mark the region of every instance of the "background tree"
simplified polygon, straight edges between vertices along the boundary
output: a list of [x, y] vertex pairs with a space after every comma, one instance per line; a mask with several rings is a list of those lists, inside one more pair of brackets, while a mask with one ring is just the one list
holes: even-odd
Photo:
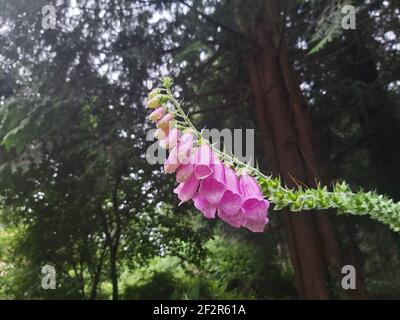
[[[293, 298], [297, 296], [304, 298], [347, 298], [338, 281], [340, 266], [348, 263], [358, 266], [359, 290], [350, 297], [394, 297], [398, 295], [399, 237], [378, 223], [359, 217], [331, 217], [334, 213], [271, 213], [271, 223], [264, 235], [256, 235], [223, 227], [218, 223], [200, 220], [188, 205], [179, 207], [171, 192], [174, 182], [145, 160], [147, 124], [144, 109], [146, 91], [157, 85], [159, 76], [169, 73], [176, 78], [177, 88], [198, 127], [219, 128], [256, 128], [256, 156], [265, 171], [280, 174], [287, 185], [305, 184], [312, 186], [317, 178], [328, 184], [334, 179], [344, 179], [356, 186], [379, 190], [397, 199], [399, 118], [398, 49], [398, 6], [395, 2], [354, 1], [357, 10], [357, 30], [338, 30], [336, 21], [322, 19], [328, 11], [336, 14], [341, 2], [307, 1], [226, 0], [128, 1], [67, 1], [57, 3], [57, 29], [43, 30], [41, 23], [41, 9], [48, 1], [1, 1], [0, 64], [0, 187], [1, 219], [0, 252], [1, 296], [24, 298], [141, 298], [154, 296], [154, 284], [163, 283], [163, 298], [233, 298]], [[55, 264], [58, 275], [58, 290], [46, 292], [40, 288], [40, 267], [48, 263]], [[252, 252], [247, 261], [228, 269], [245, 252]]]

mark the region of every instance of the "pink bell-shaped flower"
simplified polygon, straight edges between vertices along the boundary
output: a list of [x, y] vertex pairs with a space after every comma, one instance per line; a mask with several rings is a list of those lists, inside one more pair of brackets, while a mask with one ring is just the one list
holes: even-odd
[[225, 184], [225, 168], [223, 164], [220, 160], [216, 160], [213, 168], [213, 174], [201, 181], [199, 190], [199, 194], [206, 199], [209, 203], [213, 205], [217, 205], [220, 201], [226, 189]]
[[185, 182], [192, 176], [194, 168], [194, 165], [190, 163], [186, 164], [184, 164], [180, 166], [177, 172], [176, 176], [176, 180], [178, 183], [182, 183]]
[[194, 162], [195, 154], [193, 153], [192, 152], [190, 156], [187, 164], [183, 163], [179, 168], [176, 175], [176, 180], [178, 183], [182, 183], [187, 181], [194, 173]]
[[180, 139], [178, 149], [178, 158], [180, 163], [183, 164], [187, 164], [194, 161], [191, 158], [192, 153], [193, 149], [193, 136], [192, 134], [188, 132], [184, 132]]
[[269, 202], [263, 198], [263, 196], [260, 187], [253, 177], [249, 176], [246, 172], [241, 177], [239, 182], [240, 190], [241, 194], [243, 198], [242, 208], [244, 212], [243, 217], [243, 226], [254, 232], [262, 232], [265, 226], [269, 221], [267, 217], [268, 210], [269, 206]]
[[199, 194], [197, 194], [193, 199], [195, 207], [203, 214], [206, 218], [213, 219], [215, 218], [217, 209], [216, 206], [207, 201], [208, 200]]
[[268, 217], [263, 218], [265, 219], [257, 220], [247, 219], [245, 218], [243, 219], [242, 226], [247, 228], [248, 229], [253, 232], [263, 232], [266, 224], [268, 224], [269, 220]]
[[185, 182], [180, 184], [174, 189], [174, 193], [176, 193], [181, 201], [179, 205], [192, 199], [195, 195], [198, 189], [199, 185], [199, 181], [194, 174]]
[[[190, 158], [194, 158], [191, 153], [192, 149], [193, 137], [191, 134], [184, 133], [180, 139], [177, 145], [172, 149], [168, 158], [164, 165], [165, 171], [168, 173], [172, 173], [176, 171], [179, 167], [186, 164], [190, 164], [191, 167], [186, 166], [187, 170], [181, 171], [179, 180], [177, 179], [178, 182], [185, 182], [189, 177], [193, 171], [193, 164], [190, 163]], [[168, 142], [169, 139], [171, 139], [171, 131], [173, 135], [176, 128], [172, 128], [170, 133], [168, 139], [166, 139], [165, 146], [170, 146], [174, 144], [176, 140]], [[164, 141], [159, 143], [163, 146]]]
[[171, 151], [168, 158], [164, 164], [164, 169], [166, 173], [170, 174], [175, 172], [180, 166], [178, 159], [177, 147], [174, 147]]
[[225, 181], [226, 189], [218, 205], [219, 209], [223, 211], [229, 215], [229, 214], [233, 215], [237, 213], [240, 209], [242, 204], [242, 197], [240, 193], [239, 184], [239, 180], [236, 173], [233, 169], [229, 167], [225, 167]]
[[240, 208], [236, 213], [232, 214], [231, 213], [229, 214], [226, 212], [220, 209], [219, 211], [218, 209], [218, 214], [219, 218], [233, 227], [238, 228], [239, 228], [242, 226], [243, 220], [243, 209]]
[[212, 151], [210, 147], [207, 143], [202, 143], [196, 151], [195, 158], [195, 165], [194, 172], [197, 179], [201, 180], [206, 178], [212, 175], [213, 171], [212, 156]]

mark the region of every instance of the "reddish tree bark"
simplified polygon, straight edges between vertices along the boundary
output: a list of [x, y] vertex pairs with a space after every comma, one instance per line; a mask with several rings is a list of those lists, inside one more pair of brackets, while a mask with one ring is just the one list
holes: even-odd
[[[246, 57], [251, 85], [254, 95], [259, 124], [262, 133], [267, 162], [270, 171], [281, 176], [284, 183], [291, 188], [297, 186], [291, 177], [295, 177], [308, 186], [315, 186], [316, 180], [321, 181], [320, 169], [311, 122], [306, 102], [301, 92], [297, 78], [288, 57], [288, 51], [283, 40], [282, 31], [281, 15], [275, 1], [265, 1], [265, 10], [255, 28], [251, 33], [259, 48], [250, 50], [250, 54]], [[283, 218], [285, 231], [287, 236], [289, 249], [296, 276], [296, 285], [300, 299], [327, 299], [331, 297], [327, 285], [328, 267], [333, 268], [338, 274], [343, 264], [341, 249], [337, 240], [331, 218], [328, 214], [311, 212], [303, 213], [290, 213], [286, 211]]]

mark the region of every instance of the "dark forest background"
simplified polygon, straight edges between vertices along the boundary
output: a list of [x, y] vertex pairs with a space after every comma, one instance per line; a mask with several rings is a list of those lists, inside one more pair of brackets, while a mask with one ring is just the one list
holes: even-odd
[[[318, 179], [325, 184], [344, 179], [354, 188], [373, 189], [399, 200], [400, 160], [400, 7], [398, 1], [258, 0], [100, 0], [94, 1], [0, 0], [0, 298], [7, 299], [311, 299], [400, 298], [400, 236], [385, 226], [368, 218], [337, 215], [335, 211], [291, 213], [284, 210], [270, 212], [271, 223], [263, 234], [235, 230], [217, 221], [207, 221], [189, 204], [180, 207], [172, 191], [175, 185], [174, 177], [164, 175], [159, 165], [149, 165], [144, 157], [147, 146], [146, 133], [150, 128], [145, 107], [147, 93], [167, 74], [174, 77], [177, 91], [198, 128], [256, 128], [256, 154], [261, 170], [280, 176], [288, 186], [295, 184], [289, 174], [310, 186]], [[341, 267], [347, 264], [355, 265], [357, 272], [357, 290], [346, 291], [341, 288]], [[41, 267], [48, 263], [57, 270], [57, 290], [43, 290], [41, 286]], [[342, 30], [340, 8], [351, 3], [357, 10], [356, 30]], [[42, 7], [50, 3], [56, 7], [56, 29], [44, 29]]]

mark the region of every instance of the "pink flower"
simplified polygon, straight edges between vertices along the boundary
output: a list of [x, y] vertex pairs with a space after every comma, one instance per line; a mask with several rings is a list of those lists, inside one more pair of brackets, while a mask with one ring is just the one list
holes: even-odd
[[220, 210], [224, 211], [227, 215], [234, 215], [240, 210], [242, 203], [242, 197], [240, 193], [239, 186], [239, 180], [236, 173], [233, 169], [229, 167], [225, 167], [225, 179], [226, 189], [224, 193], [218, 206]]
[[269, 206], [269, 202], [267, 200], [260, 198], [249, 198], [243, 202], [242, 207], [245, 211], [246, 215], [247, 218], [255, 220], [264, 220], [267, 215], [268, 210]]
[[186, 164], [190, 163], [193, 146], [193, 135], [190, 133], [185, 132], [180, 139], [178, 149], [178, 158], [180, 163], [182, 164]]
[[185, 182], [180, 184], [174, 189], [174, 193], [176, 193], [181, 201], [179, 205], [192, 199], [196, 193], [199, 185], [199, 181], [194, 174]]
[[197, 150], [195, 156], [195, 165], [194, 172], [197, 178], [197, 179], [201, 180], [206, 178], [210, 176], [213, 172], [212, 157], [212, 151], [208, 144], [204, 143], [202, 143]]
[[239, 183], [240, 190], [244, 199], [255, 197], [257, 198], [259, 197], [263, 197], [261, 189], [256, 180], [245, 172], [242, 173]]
[[193, 150], [194, 131], [188, 128], [182, 132], [176, 127], [173, 113], [168, 113], [166, 108], [161, 105], [167, 101], [169, 96], [160, 94], [161, 89], [156, 89], [149, 93], [147, 107], [155, 110], [148, 116], [149, 120], [156, 123], [155, 137], [159, 140], [159, 144], [162, 148], [171, 149], [164, 165], [165, 172], [170, 174], [176, 172], [176, 180], [179, 184], [174, 190], [180, 201], [180, 205], [192, 199], [195, 207], [207, 218], [214, 219], [218, 215], [221, 220], [236, 228], [244, 227], [254, 232], [262, 232], [269, 221], [268, 216], [269, 202], [264, 198], [260, 187], [254, 178], [245, 173], [239, 179], [234, 169], [227, 167], [217, 157], [208, 143], [201, 143], [197, 149]]
[[[189, 161], [195, 157], [191, 154], [193, 141], [193, 136], [185, 132], [180, 139], [177, 145], [172, 149], [168, 158], [164, 165], [165, 171], [168, 173], [172, 173], [176, 171], [180, 166], [187, 164], [186, 169], [180, 173], [180, 179], [177, 179], [178, 182], [185, 182], [189, 177], [193, 171], [193, 164]], [[175, 144], [175, 139], [169, 142], [167, 141], [171, 139], [170, 134], [166, 142], [160, 142], [161, 145], [169, 146]], [[175, 128], [171, 129], [171, 131], [174, 135]]]
[[269, 220], [266, 216], [263, 220], [259, 220], [257, 221], [250, 219], [244, 219], [242, 223], [242, 226], [246, 227], [248, 229], [253, 232], [263, 232], [266, 224], [268, 224]]
[[176, 180], [178, 183], [182, 183], [187, 181], [194, 173], [194, 164], [195, 154], [191, 153], [188, 159], [187, 163], [182, 163], [178, 170], [177, 174], [176, 175]]
[[264, 199], [260, 188], [258, 184], [255, 179], [251, 177], [245, 172], [241, 177], [239, 184], [240, 188], [241, 194], [243, 198], [242, 208], [244, 212], [243, 217], [243, 226], [254, 232], [263, 232], [264, 226], [268, 223], [267, 212], [268, 214], [269, 202]]
[[182, 183], [185, 182], [192, 176], [194, 168], [194, 165], [190, 163], [186, 164], [184, 164], [180, 166], [177, 172], [176, 176], [176, 180], [178, 183]]
[[[165, 171], [168, 173], [172, 173], [176, 171], [181, 166], [185, 165], [184, 170], [179, 172], [179, 179], [176, 180], [180, 183], [185, 182], [189, 178], [193, 171], [193, 163], [190, 163], [194, 157], [192, 153], [193, 135], [186, 133], [184, 133], [175, 147], [173, 147], [167, 160], [164, 165]], [[160, 146], [168, 148], [176, 143], [176, 137], [175, 128], [173, 128], [170, 133], [167, 139], [160, 142]]]
[[220, 209], [219, 211], [218, 209], [218, 215], [220, 218], [220, 219], [224, 221], [233, 227], [238, 228], [239, 228], [242, 226], [243, 220], [243, 209], [239, 209], [239, 211], [233, 214], [231, 213], [228, 214], [228, 213]]
[[197, 194], [193, 199], [195, 207], [200, 211], [201, 211], [206, 218], [213, 219], [215, 218], [217, 209], [216, 206], [208, 202], [204, 197], [199, 194]]
[[176, 146], [181, 133], [177, 128], [171, 128], [168, 133], [167, 137], [164, 139], [160, 141], [160, 147], [167, 149], [170, 149]]
[[159, 120], [165, 115], [166, 111], [167, 110], [163, 107], [159, 107], [150, 114], [148, 118], [152, 121], [155, 122]]
[[224, 164], [219, 160], [215, 162], [213, 169], [213, 174], [201, 181], [199, 190], [199, 194], [209, 202], [210, 204], [215, 205], [219, 203], [226, 189], [225, 184], [225, 171]]
[[225, 167], [225, 173], [226, 189], [221, 200], [218, 205], [219, 209], [218, 212], [218, 216], [224, 221], [234, 227], [238, 228], [242, 225], [244, 212], [241, 208], [242, 202], [242, 197], [240, 194], [239, 185], [239, 181], [235, 171], [229, 167]]
[[180, 164], [178, 160], [177, 146], [176, 148], [175, 146], [171, 151], [168, 158], [164, 164], [164, 168], [165, 172], [169, 174], [173, 173], [179, 168]]
[[193, 134], [189, 131], [186, 129], [184, 132], [183, 130], [183, 134], [180, 140], [180, 142], [184, 144], [188, 143], [189, 144], [193, 144]]

